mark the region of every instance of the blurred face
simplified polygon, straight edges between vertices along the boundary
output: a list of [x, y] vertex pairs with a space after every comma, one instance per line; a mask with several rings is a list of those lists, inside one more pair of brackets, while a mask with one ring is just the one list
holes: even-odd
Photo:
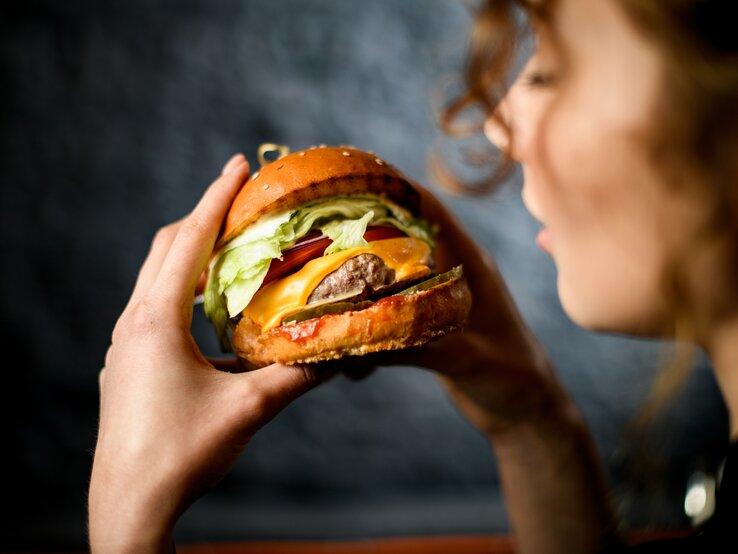
[[[662, 62], [659, 51], [640, 36], [613, 0], [559, 0], [552, 20], [539, 28], [537, 50], [499, 109], [514, 131], [510, 154], [522, 164], [524, 175], [523, 199], [531, 214], [543, 224], [537, 243], [553, 257], [558, 269], [558, 291], [565, 310], [578, 324], [594, 329], [646, 334], [658, 333], [672, 316], [663, 297], [662, 276], [672, 255], [680, 250], [697, 222], [698, 201], [672, 189], [651, 160], [648, 147], [662, 90]], [[501, 131], [491, 119], [485, 128], [490, 139], [500, 145]]]

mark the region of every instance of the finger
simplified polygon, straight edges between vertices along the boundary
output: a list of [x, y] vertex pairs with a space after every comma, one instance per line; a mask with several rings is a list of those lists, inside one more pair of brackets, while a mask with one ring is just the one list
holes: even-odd
[[133, 305], [151, 286], [159, 272], [163, 262], [173, 242], [179, 228], [183, 220], [181, 219], [159, 229], [153, 239], [147, 256], [140, 270], [132, 293], [129, 301], [129, 305]]
[[228, 358], [218, 357], [206, 357], [209, 363], [218, 370], [233, 373], [240, 373], [248, 370], [237, 358], [233, 357]]
[[231, 157], [227, 163], [223, 167], [221, 175], [225, 175], [246, 161], [245, 156], [241, 153], [237, 153]]
[[248, 176], [249, 167], [247, 162], [243, 162], [228, 173], [217, 179], [208, 189], [192, 213], [183, 221], [163, 262], [152, 288], [153, 297], [167, 306], [191, 307], [197, 282], [210, 257], [223, 220], [235, 196]]

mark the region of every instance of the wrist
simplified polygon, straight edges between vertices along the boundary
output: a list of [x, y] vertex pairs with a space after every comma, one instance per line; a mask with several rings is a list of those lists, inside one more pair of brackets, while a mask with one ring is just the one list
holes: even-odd
[[515, 441], [519, 431], [549, 427], [555, 432], [558, 426], [563, 430], [580, 421], [571, 398], [556, 379], [555, 372], [541, 346], [533, 340], [518, 341], [514, 348], [505, 343], [505, 348], [484, 336], [467, 333], [459, 350], [465, 353], [449, 374], [441, 376], [452, 398], [471, 422], [484, 434], [501, 443]]
[[90, 550], [91, 554], [175, 554], [175, 548], [171, 535], [158, 541], [152, 541], [141, 539], [128, 537], [123, 539], [119, 538], [112, 540], [90, 540]]
[[[92, 554], [163, 553], [170, 553], [174, 551], [172, 536], [175, 520], [176, 507], [163, 495], [158, 498], [150, 494], [153, 488], [124, 486], [124, 479], [110, 478], [109, 472], [99, 467], [93, 467], [89, 494], [88, 511], [88, 522], [90, 546]], [[142, 495], [139, 491], [146, 491]]]
[[[497, 433], [488, 435], [495, 453], [503, 489], [511, 515], [511, 525], [520, 543], [527, 543], [520, 551], [543, 552], [555, 545], [566, 545], [566, 552], [594, 552], [609, 551], [608, 547], [618, 542], [617, 519], [599, 454], [585, 423], [572, 401], [565, 394], [560, 403], [553, 404], [550, 410], [538, 413], [536, 418], [528, 418]], [[530, 522], [537, 522], [532, 528]]]
[[544, 441], [558, 442], [562, 446], [585, 438], [589, 441], [589, 432], [578, 410], [569, 396], [563, 391], [558, 391], [539, 399], [534, 408], [530, 409], [526, 416], [486, 433], [498, 453], [512, 452], [521, 447], [525, 450], [532, 443]]

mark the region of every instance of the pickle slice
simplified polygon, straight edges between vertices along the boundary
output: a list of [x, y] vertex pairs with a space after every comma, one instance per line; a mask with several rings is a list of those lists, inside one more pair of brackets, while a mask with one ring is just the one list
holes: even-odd
[[342, 313], [348, 311], [354, 311], [363, 309], [374, 303], [370, 301], [363, 301], [361, 302], [337, 302], [324, 304], [307, 308], [301, 311], [286, 317], [282, 320], [282, 325], [299, 322], [320, 317], [324, 315]]
[[463, 276], [463, 266], [459, 265], [444, 273], [440, 274], [401, 291], [396, 295], [401, 296], [408, 295], [424, 291], [448, 282], [459, 279]]
[[[282, 321], [282, 325], [299, 322], [320, 317], [324, 315], [342, 313], [348, 311], [355, 311], [365, 309], [375, 302], [368, 300], [356, 302], [343, 301], [333, 302], [327, 301], [318, 305], [307, 307], [301, 311], [285, 317]], [[440, 274], [409, 287], [393, 295], [400, 296], [409, 295], [424, 291], [448, 282], [459, 279], [463, 276], [463, 267], [459, 265], [447, 272]]]

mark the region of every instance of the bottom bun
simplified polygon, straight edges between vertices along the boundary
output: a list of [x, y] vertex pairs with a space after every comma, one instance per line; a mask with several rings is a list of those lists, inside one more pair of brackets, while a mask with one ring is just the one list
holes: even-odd
[[310, 363], [422, 345], [464, 327], [471, 308], [471, 294], [465, 279], [459, 278], [439, 285], [429, 289], [411, 294], [385, 297], [362, 310], [331, 314], [295, 323], [285, 324], [262, 333], [259, 325], [243, 316], [233, 334], [232, 343], [238, 357], [249, 367], [262, 367], [276, 362], [289, 364]]

